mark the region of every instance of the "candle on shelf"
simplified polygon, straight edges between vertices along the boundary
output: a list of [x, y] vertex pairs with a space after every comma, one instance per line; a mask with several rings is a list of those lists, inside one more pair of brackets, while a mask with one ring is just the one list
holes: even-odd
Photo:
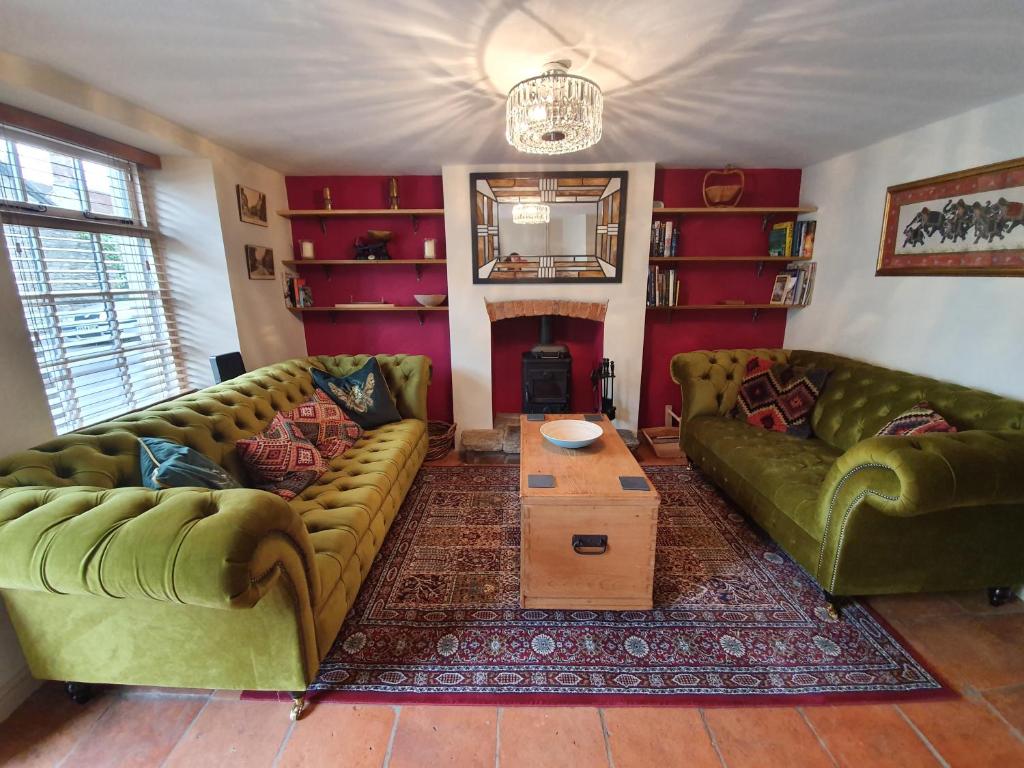
[[314, 245], [312, 241], [306, 240], [302, 240], [300, 243], [300, 253], [302, 259], [314, 259]]
[[325, 186], [322, 191], [323, 203], [325, 210], [332, 210], [332, 205], [331, 192], [330, 188]]
[[434, 238], [426, 238], [424, 241], [424, 259], [436, 259], [436, 242]]

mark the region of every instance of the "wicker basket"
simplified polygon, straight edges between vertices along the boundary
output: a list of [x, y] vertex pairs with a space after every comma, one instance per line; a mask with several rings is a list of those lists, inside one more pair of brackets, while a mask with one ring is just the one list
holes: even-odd
[[429, 420], [428, 425], [428, 449], [425, 459], [427, 461], [436, 461], [444, 458], [454, 449], [455, 443], [456, 425], [441, 421]]
[[[723, 169], [708, 171], [704, 177], [702, 189], [705, 205], [709, 207], [733, 207], [737, 206], [743, 194], [745, 183], [745, 176], [742, 170], [731, 166], [727, 166]], [[709, 181], [715, 181], [715, 176], [721, 181], [726, 177], [738, 179], [738, 183], [726, 184], [709, 184]]]

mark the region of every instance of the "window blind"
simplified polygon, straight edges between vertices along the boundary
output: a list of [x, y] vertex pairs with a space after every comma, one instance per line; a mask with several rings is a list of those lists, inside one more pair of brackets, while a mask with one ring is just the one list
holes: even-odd
[[0, 217], [4, 247], [13, 272], [57, 433], [68, 432], [171, 397], [185, 390], [184, 369], [176, 325], [171, 316], [158, 236], [146, 208], [146, 189], [138, 167], [127, 162], [0, 124]]

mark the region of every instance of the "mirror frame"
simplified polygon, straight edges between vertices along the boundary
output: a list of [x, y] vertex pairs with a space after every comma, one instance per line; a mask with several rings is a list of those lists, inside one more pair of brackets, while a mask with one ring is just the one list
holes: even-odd
[[[470, 191], [472, 256], [471, 263], [474, 284], [502, 285], [507, 284], [551, 284], [621, 283], [623, 278], [623, 263], [626, 226], [628, 171], [610, 171], [530, 171], [508, 172], [484, 172], [470, 173], [469, 178]], [[476, 204], [477, 182], [481, 180], [504, 179], [509, 178], [563, 179], [568, 178], [598, 178], [619, 179], [619, 190], [618, 217], [615, 248], [616, 274], [612, 277], [547, 277], [504, 279], [481, 277], [479, 273], [479, 228], [486, 225], [478, 219], [480, 212]], [[496, 210], [494, 227], [500, 249]], [[551, 206], [557, 206], [558, 202], [550, 202]]]

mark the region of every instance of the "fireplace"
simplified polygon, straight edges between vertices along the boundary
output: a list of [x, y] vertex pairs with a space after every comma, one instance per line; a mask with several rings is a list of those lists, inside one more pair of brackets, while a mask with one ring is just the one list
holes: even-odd
[[571, 379], [572, 359], [567, 345], [552, 343], [551, 332], [551, 316], [541, 316], [540, 341], [529, 350], [523, 353], [521, 379], [523, 413], [566, 413], [570, 411], [571, 397]]

